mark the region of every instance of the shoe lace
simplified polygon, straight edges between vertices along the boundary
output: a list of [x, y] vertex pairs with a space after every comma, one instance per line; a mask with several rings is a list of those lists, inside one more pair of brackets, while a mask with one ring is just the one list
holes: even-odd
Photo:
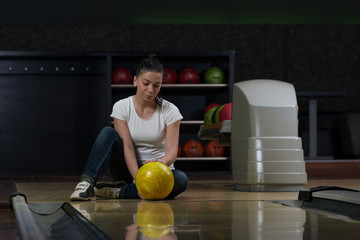
[[88, 186], [88, 184], [85, 184], [81, 183], [77, 185], [75, 189], [76, 190], [85, 190]]

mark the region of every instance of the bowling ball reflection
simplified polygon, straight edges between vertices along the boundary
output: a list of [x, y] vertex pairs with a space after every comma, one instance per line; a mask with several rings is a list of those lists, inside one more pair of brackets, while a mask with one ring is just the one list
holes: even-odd
[[146, 236], [150, 238], [158, 239], [168, 234], [172, 231], [175, 222], [174, 218], [174, 214], [171, 207], [168, 203], [160, 202], [139, 202], [138, 209], [136, 215], [136, 223], [140, 232]]

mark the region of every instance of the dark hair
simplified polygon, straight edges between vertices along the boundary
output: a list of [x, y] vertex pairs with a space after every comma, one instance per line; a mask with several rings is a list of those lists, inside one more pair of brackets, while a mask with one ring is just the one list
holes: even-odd
[[139, 76], [143, 71], [147, 71], [156, 72], [163, 74], [164, 70], [164, 68], [161, 62], [157, 59], [155, 54], [150, 54], [145, 57], [145, 58], [141, 60], [137, 67], [136, 74], [136, 76]]
[[[141, 60], [137, 67], [136, 72], [136, 76], [138, 77], [141, 73], [151, 71], [149, 72], [154, 72], [161, 73], [163, 76], [164, 68], [161, 62], [157, 59], [155, 54], [150, 54], [145, 57], [145, 58]], [[162, 106], [162, 98], [161, 98], [158, 96], [156, 96], [155, 100], [159, 106]]]

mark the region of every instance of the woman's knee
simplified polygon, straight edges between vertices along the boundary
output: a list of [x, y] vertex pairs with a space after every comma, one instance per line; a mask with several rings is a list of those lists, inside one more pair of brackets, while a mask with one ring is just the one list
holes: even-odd
[[177, 189], [182, 192], [185, 191], [188, 185], [188, 179], [187, 175], [183, 172], [175, 169], [174, 171], [173, 169], [174, 181]]
[[116, 130], [112, 127], [107, 126], [105, 127], [104, 127], [101, 131], [99, 135], [106, 135], [106, 136], [110, 135], [119, 136]]
[[117, 131], [114, 128], [110, 127], [106, 126], [108, 127], [104, 127], [100, 132], [98, 136], [99, 139], [116, 139], [121, 140], [119, 135]]

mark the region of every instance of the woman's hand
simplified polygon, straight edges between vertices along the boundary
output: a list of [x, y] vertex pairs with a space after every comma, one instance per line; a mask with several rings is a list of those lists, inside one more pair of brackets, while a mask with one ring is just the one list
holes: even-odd
[[166, 163], [161, 160], [154, 158], [153, 159], [145, 161], [145, 164], [151, 162], [159, 162], [164, 164]]
[[143, 200], [147, 200], [141, 195], [138, 191], [138, 196]]

